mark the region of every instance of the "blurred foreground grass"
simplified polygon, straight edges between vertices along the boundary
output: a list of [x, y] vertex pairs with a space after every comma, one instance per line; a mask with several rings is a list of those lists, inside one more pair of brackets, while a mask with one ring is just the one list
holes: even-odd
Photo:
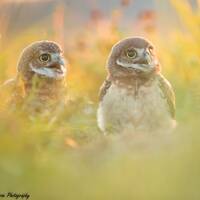
[[[96, 125], [95, 112], [89, 117], [78, 111], [83, 107], [84, 103], [92, 100], [96, 108], [98, 90], [106, 75], [104, 66], [107, 55], [114, 42], [129, 34], [118, 32], [115, 26], [111, 26], [104, 30], [107, 34], [101, 33], [96, 30], [86, 30], [81, 33], [81, 38], [77, 35], [70, 38], [66, 44], [66, 56], [70, 63], [67, 81], [69, 96], [77, 102], [75, 110], [70, 108], [58, 124], [50, 125], [41, 119], [31, 122], [24, 118], [18, 113], [9, 113], [4, 111], [0, 112], [0, 192], [27, 192], [31, 195], [30, 199], [67, 199], [72, 200], [79, 199], [88, 200], [113, 199], [117, 200], [128, 199], [152, 199], [169, 200], [200, 199], [200, 161], [199, 157], [200, 145], [200, 105], [200, 47], [199, 12], [193, 12], [187, 3], [183, 4], [178, 1], [173, 1], [185, 31], [174, 30], [164, 38], [156, 32], [148, 35], [157, 48], [163, 68], [163, 73], [172, 83], [175, 89], [177, 100], [177, 117], [178, 125], [171, 144], [156, 143], [147, 141], [131, 144], [130, 138], [106, 138], [101, 135]], [[37, 26], [8, 42], [6, 46], [0, 50], [0, 65], [1, 71], [0, 78], [1, 82], [15, 73], [15, 67], [19, 53], [24, 46], [35, 40], [41, 39]], [[44, 37], [52, 40], [52, 36], [48, 34]]]

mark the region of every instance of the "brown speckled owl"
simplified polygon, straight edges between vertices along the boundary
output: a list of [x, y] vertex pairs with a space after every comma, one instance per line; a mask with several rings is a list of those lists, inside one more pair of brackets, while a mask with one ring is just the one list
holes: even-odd
[[[12, 85], [13, 89], [12, 99], [12, 103], [16, 104], [20, 102], [23, 109], [31, 113], [50, 113], [57, 108], [62, 105], [64, 98], [65, 83], [66, 69], [62, 51], [59, 45], [54, 42], [50, 41], [38, 41], [31, 44], [25, 48], [22, 52], [18, 63], [17, 70], [17, 78], [4, 84], [5, 85]], [[23, 88], [23, 95], [21, 89], [19, 89], [19, 82], [22, 84], [20, 84]]]
[[163, 76], [160, 71], [160, 66], [153, 45], [146, 39], [139, 37], [132, 37], [120, 41], [113, 46], [107, 62], [108, 76], [103, 85], [100, 91], [100, 101], [98, 111], [98, 124], [100, 129], [105, 133], [113, 132], [116, 133], [136, 133], [147, 132], [145, 133], [163, 132], [167, 131], [174, 127], [175, 123], [174, 116], [175, 118], [175, 98], [173, 90], [170, 84]]

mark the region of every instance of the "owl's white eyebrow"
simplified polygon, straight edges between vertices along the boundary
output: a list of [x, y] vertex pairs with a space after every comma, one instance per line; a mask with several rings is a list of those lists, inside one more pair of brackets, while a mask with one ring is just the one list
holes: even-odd
[[59, 56], [60, 58], [60, 53], [52, 53], [50, 54], [54, 57], [58, 57]]
[[138, 52], [136, 53], [140, 56], [144, 53], [145, 49], [143, 48], [133, 48]]

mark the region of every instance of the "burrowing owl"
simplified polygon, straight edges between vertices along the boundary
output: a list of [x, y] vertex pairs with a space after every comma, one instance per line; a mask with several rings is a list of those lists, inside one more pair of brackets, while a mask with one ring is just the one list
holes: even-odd
[[175, 118], [175, 98], [173, 90], [170, 84], [163, 76], [160, 71], [160, 66], [153, 45], [146, 39], [139, 37], [135, 37], [131, 38], [128, 38], [118, 42], [112, 49], [107, 62], [108, 76], [100, 90], [100, 102], [98, 110], [98, 124], [101, 130], [106, 133], [110, 131], [115, 133], [130, 132], [145, 132], [166, 131], [173, 127], [175, 123], [174, 116]]
[[[63, 100], [65, 85], [66, 68], [62, 50], [59, 45], [54, 42], [50, 41], [38, 41], [33, 43], [28, 46], [23, 50], [18, 63], [17, 72], [17, 78], [7, 82], [5, 85], [12, 85], [13, 89], [13, 97], [12, 102], [16, 103], [17, 99], [22, 99], [22, 108], [29, 112], [33, 113], [37, 113], [50, 112], [58, 106]], [[17, 86], [20, 81], [23, 88], [23, 94], [19, 92], [19, 87]]]

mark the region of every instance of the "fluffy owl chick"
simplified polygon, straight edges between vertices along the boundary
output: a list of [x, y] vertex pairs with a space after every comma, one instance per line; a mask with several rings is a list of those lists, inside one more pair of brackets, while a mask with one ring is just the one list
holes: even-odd
[[99, 128], [105, 133], [111, 132], [118, 133], [128, 132], [129, 133], [147, 132], [164, 131], [174, 127], [175, 121], [174, 119], [175, 115], [175, 98], [173, 90], [169, 82], [161, 75], [160, 66], [153, 45], [146, 39], [139, 37], [132, 37], [120, 41], [113, 46], [107, 62], [108, 76], [100, 90], [100, 101], [97, 115]]
[[[19, 60], [17, 69], [18, 71], [16, 80], [10, 81], [7, 83], [12, 84], [19, 85], [20, 81], [23, 88], [23, 108], [28, 111], [37, 113], [49, 111], [58, 106], [63, 99], [65, 84], [66, 69], [64, 60], [60, 46], [54, 42], [50, 41], [38, 41], [31, 44], [25, 48], [22, 52]], [[17, 89], [19, 87], [13, 87], [15, 95], [14, 96], [14, 102], [16, 97], [20, 96]]]

